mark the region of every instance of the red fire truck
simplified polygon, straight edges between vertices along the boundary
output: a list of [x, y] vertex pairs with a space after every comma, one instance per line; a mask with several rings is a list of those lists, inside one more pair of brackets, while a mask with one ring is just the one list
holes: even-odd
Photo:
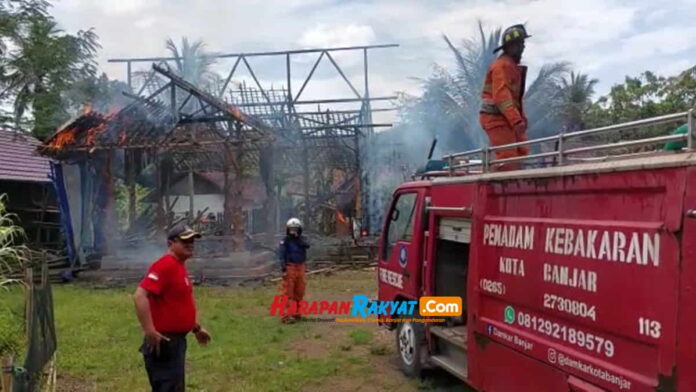
[[[560, 135], [502, 147], [487, 148], [446, 156], [444, 170], [424, 173], [425, 179], [402, 184], [393, 194], [380, 239], [378, 274], [380, 301], [417, 300], [423, 296], [457, 296], [463, 299], [464, 314], [436, 323], [398, 322], [382, 317], [379, 323], [395, 330], [397, 351], [404, 372], [415, 376], [425, 366], [442, 367], [479, 391], [696, 391], [696, 156], [691, 149], [695, 124], [689, 111], [645, 120]], [[586, 145], [600, 134], [676, 123], [688, 123], [688, 133], [603, 144]], [[498, 148], [551, 142], [556, 147], [522, 158], [495, 160], [490, 154]], [[635, 152], [638, 147], [676, 141], [684, 144], [682, 151]], [[515, 160], [539, 163], [538, 167], [506, 172], [495, 170], [496, 165]], [[619, 149], [623, 154], [598, 156]]]

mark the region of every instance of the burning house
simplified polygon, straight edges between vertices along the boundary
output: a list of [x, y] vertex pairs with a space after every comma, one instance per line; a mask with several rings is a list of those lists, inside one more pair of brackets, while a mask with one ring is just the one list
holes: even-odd
[[[239, 170], [249, 165], [248, 160], [260, 160], [259, 151], [272, 142], [273, 136], [266, 125], [260, 121], [194, 87], [165, 68], [155, 67], [156, 71], [169, 78], [166, 95], [135, 98], [131, 104], [108, 115], [88, 111], [61, 128], [39, 148], [41, 153], [57, 161], [54, 181], [56, 185], [62, 214], [66, 217], [64, 230], [68, 235], [68, 254], [74, 265], [87, 265], [109, 251], [114, 239], [121, 237], [126, 245], [152, 238], [159, 238], [166, 229], [179, 221], [164, 191], [184, 175], [190, 180], [190, 203], [195, 199], [194, 175], [209, 172], [221, 173], [224, 221], [239, 223], [225, 226], [236, 228], [223, 233], [233, 236], [243, 236], [242, 207], [231, 189], [236, 179], [245, 176]], [[127, 221], [127, 230], [119, 237], [116, 194], [120, 185], [124, 189]], [[152, 188], [155, 203], [138, 212], [137, 187]], [[189, 223], [200, 221], [202, 217], [188, 216]]]
[[[128, 62], [128, 87], [137, 94], [123, 93], [133, 100], [124, 107], [107, 114], [87, 111], [64, 126], [39, 148], [40, 153], [57, 161], [54, 181], [64, 219], [63, 229], [69, 235], [68, 252], [74, 265], [86, 265], [104, 255], [150, 239], [159, 241], [166, 228], [183, 220], [193, 224], [209, 224], [214, 220], [216, 227], [213, 232], [229, 240], [230, 250], [243, 250], [249, 233], [281, 233], [282, 222], [290, 216], [299, 216], [315, 234], [347, 236], [359, 233], [367, 197], [366, 191], [367, 171], [361, 165], [362, 156], [369, 152], [369, 138], [375, 128], [392, 125], [373, 123], [371, 112], [390, 109], [373, 109], [370, 103], [392, 100], [396, 97], [370, 97], [367, 87], [367, 62], [365, 66], [365, 92], [358, 92], [331, 56], [332, 51], [357, 51], [366, 63], [368, 47], [356, 47], [219, 56], [236, 61], [219, 93], [213, 94], [199, 89], [170, 70], [166, 63], [173, 59], [120, 59], [113, 62]], [[314, 69], [323, 58], [331, 62], [356, 96], [342, 99], [305, 100], [299, 99], [315, 71], [309, 73], [296, 95], [290, 89], [292, 56], [304, 56], [318, 54]], [[246, 58], [255, 56], [284, 56], [288, 82], [287, 88], [263, 89]], [[249, 70], [256, 88], [237, 83], [235, 89], [229, 84], [240, 64]], [[142, 61], [158, 61], [147, 75], [131, 73], [132, 65]], [[355, 109], [327, 110], [321, 104], [358, 105]]]

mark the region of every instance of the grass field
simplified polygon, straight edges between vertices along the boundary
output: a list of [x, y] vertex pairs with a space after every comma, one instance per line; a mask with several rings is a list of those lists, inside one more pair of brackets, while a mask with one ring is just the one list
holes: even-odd
[[[427, 382], [405, 379], [398, 370], [393, 345], [393, 335], [371, 323], [358, 324], [303, 322], [283, 326], [276, 317], [268, 316], [268, 308], [277, 286], [251, 288], [196, 287], [195, 294], [203, 323], [213, 336], [212, 345], [200, 348], [190, 337], [187, 361], [187, 391], [194, 391], [357, 391], [413, 391], [429, 387]], [[97, 289], [79, 285], [54, 286], [55, 312], [59, 344], [58, 359], [59, 391], [69, 392], [97, 391], [132, 392], [148, 390], [142, 359], [137, 350], [142, 338], [134, 313], [131, 296], [135, 286], [109, 289]], [[309, 278], [307, 299], [347, 300], [357, 293], [372, 296], [376, 289], [374, 273], [361, 271]]]
[[[210, 347], [199, 347], [190, 336], [187, 360], [187, 391], [201, 392], [270, 391], [421, 391], [426, 390], [449, 391], [465, 391], [456, 379], [440, 371], [420, 380], [407, 379], [400, 371], [392, 333], [377, 327], [376, 323], [329, 323], [304, 321], [289, 325], [282, 325], [278, 318], [268, 315], [269, 306], [277, 290], [276, 285], [252, 288], [195, 287], [195, 295], [203, 323], [214, 337]], [[54, 303], [58, 341], [58, 392], [137, 392], [149, 390], [141, 356], [137, 351], [142, 338], [134, 312], [131, 295], [136, 286], [102, 289], [79, 284], [54, 286]], [[377, 286], [374, 271], [346, 271], [327, 276], [313, 276], [308, 279], [308, 300], [349, 300], [356, 294], [374, 295]], [[15, 339], [21, 335], [22, 295], [20, 290], [0, 292], [0, 344], [4, 335]], [[24, 344], [20, 336], [18, 345]]]
[[21, 352], [22, 347], [26, 345], [24, 330], [24, 310], [23, 293], [19, 288], [9, 289], [10, 285], [5, 288], [0, 288], [0, 356]]

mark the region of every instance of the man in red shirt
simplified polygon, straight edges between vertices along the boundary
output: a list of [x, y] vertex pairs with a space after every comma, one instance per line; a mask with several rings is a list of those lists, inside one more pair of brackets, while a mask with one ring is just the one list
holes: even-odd
[[136, 291], [134, 297], [136, 312], [145, 337], [140, 350], [143, 355], [148, 376], [153, 392], [183, 392], [185, 388], [185, 370], [186, 336], [189, 331], [193, 332], [199, 344], [207, 345], [211, 339], [210, 335], [198, 322], [192, 287], [185, 264], [186, 260], [192, 256], [194, 249], [194, 241], [202, 236], [185, 225], [178, 225], [169, 231], [167, 239], [169, 252], [151, 265]]

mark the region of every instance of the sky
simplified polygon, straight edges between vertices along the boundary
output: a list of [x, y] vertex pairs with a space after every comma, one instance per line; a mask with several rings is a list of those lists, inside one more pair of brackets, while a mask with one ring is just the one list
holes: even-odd
[[[165, 56], [165, 39], [179, 40], [184, 36], [205, 41], [210, 52], [232, 53], [379, 44], [400, 44], [398, 48], [380, 49], [369, 52], [369, 81], [371, 96], [389, 96], [396, 92], [419, 93], [420, 78], [427, 78], [436, 63], [453, 69], [453, 58], [442, 37], [446, 34], [456, 45], [466, 38], [475, 38], [479, 19], [487, 29], [525, 22], [530, 34], [524, 60], [533, 76], [544, 63], [567, 61], [577, 70], [600, 80], [596, 91], [602, 95], [627, 75], [636, 75], [648, 69], [669, 76], [696, 64], [696, 0], [674, 0], [667, 2], [648, 0], [587, 0], [579, 1], [543, 0], [524, 1], [434, 0], [425, 1], [397, 0], [366, 1], [362, 0], [59, 0], [52, 11], [61, 27], [68, 32], [91, 28], [99, 35], [102, 48], [99, 54], [100, 66], [110, 77], [125, 80], [125, 64], [106, 63], [109, 58]], [[313, 81], [308, 84], [303, 98], [348, 97], [352, 94], [328, 61], [323, 61]], [[249, 60], [265, 87], [285, 85], [285, 58], [263, 58]], [[335, 60], [362, 94], [362, 53], [344, 53], [336, 54]], [[293, 87], [300, 86], [317, 55], [303, 55], [292, 57]], [[220, 72], [231, 69], [232, 61], [220, 61], [216, 66]], [[237, 81], [250, 79], [241, 73]]]

